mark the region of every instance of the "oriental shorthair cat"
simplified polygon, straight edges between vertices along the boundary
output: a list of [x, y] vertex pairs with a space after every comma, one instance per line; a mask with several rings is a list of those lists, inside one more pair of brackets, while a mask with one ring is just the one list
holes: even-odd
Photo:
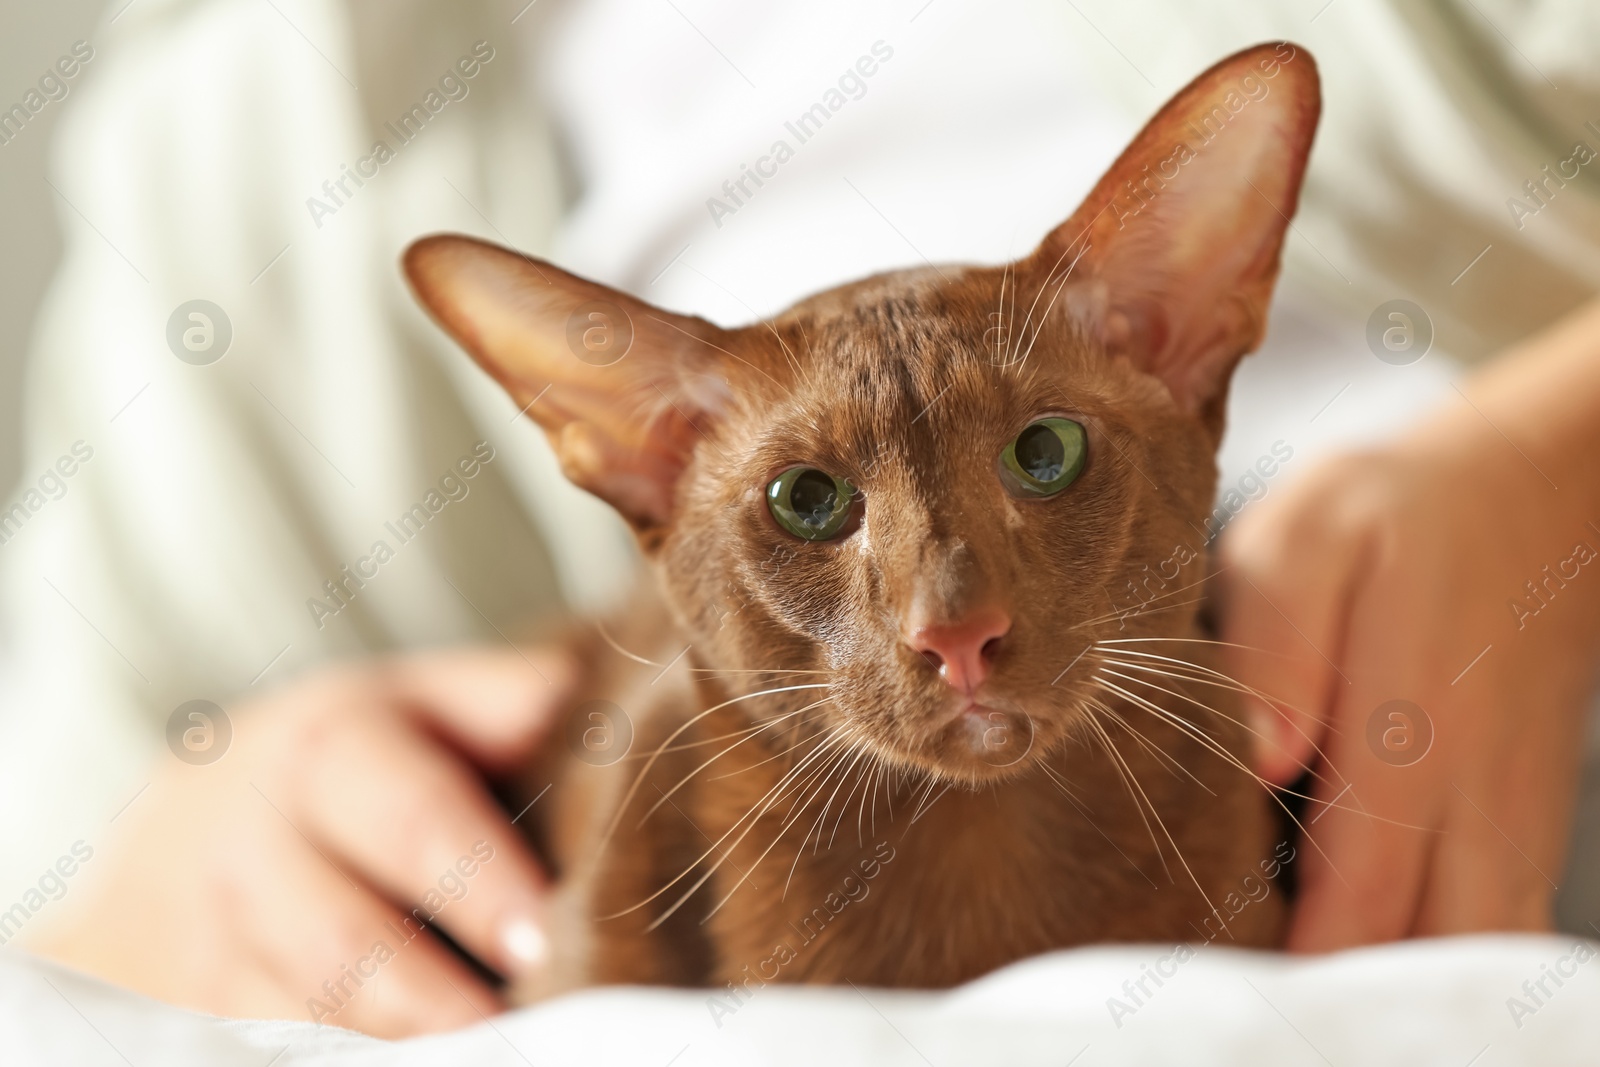
[[1304, 49], [1274, 42], [1233, 55], [1199, 76], [1153, 117], [1072, 216], [1015, 263], [897, 270], [836, 287], [755, 324], [729, 328], [656, 307], [533, 258], [462, 236], [429, 236], [409, 248], [403, 266], [421, 304], [545, 431], [567, 478], [613, 506], [633, 528], [651, 575], [617, 618], [574, 628], [587, 685], [570, 727], [526, 775], [530, 835], [557, 875], [550, 973], [522, 999], [600, 982], [744, 987], [776, 981], [942, 988], [1035, 953], [1097, 941], [1200, 941], [1270, 947], [1282, 938], [1284, 892], [1250, 892], [1278, 876], [1285, 851], [1276, 797], [1248, 771], [1249, 735], [1200, 614], [1208, 568], [1204, 544], [1228, 387], [1236, 362], [1258, 345], [1321, 105], [1316, 67]]

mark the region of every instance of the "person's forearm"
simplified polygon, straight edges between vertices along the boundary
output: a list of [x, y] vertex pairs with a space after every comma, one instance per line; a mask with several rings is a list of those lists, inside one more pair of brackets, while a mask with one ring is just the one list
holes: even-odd
[[1577, 526], [1600, 521], [1600, 351], [1600, 302], [1598, 298], [1510, 348], [1490, 365], [1468, 377], [1458, 388], [1462, 396], [1420, 427], [1414, 440], [1435, 435], [1442, 447], [1458, 447], [1463, 435], [1490, 434], [1489, 447], [1504, 445], [1500, 458], [1514, 471], [1517, 467], [1550, 492], [1549, 508]]

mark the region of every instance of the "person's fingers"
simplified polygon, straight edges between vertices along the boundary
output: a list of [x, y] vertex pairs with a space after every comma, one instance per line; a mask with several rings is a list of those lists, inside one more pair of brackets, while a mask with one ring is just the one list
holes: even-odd
[[[1457, 767], [1444, 787], [1444, 835], [1435, 857], [1415, 931], [1424, 936], [1487, 930], [1543, 930], [1551, 928], [1556, 884], [1562, 875], [1579, 777], [1578, 760], [1561, 758], [1559, 752], [1581, 750], [1581, 726], [1590, 696], [1587, 673], [1561, 679], [1554, 671], [1520, 679], [1516, 684], [1520, 716], [1544, 719], [1543, 724], [1518, 724], [1505, 744], [1506, 727], [1497, 698], [1509, 688], [1499, 671], [1519, 670], [1509, 658], [1460, 679], [1453, 717], [1476, 725], [1465, 744], [1487, 757]], [[1549, 745], [1525, 743], [1538, 726], [1555, 729]], [[1501, 646], [1513, 654], [1516, 646]]]
[[[1424, 693], [1427, 668], [1391, 635], [1420, 625], [1427, 606], [1408, 601], [1397, 603], [1386, 595], [1392, 584], [1379, 574], [1352, 612], [1347, 664], [1362, 664], [1334, 704], [1323, 765], [1305, 821], [1309, 840], [1302, 841], [1301, 881], [1287, 944], [1292, 951], [1323, 951], [1402, 938], [1412, 932], [1432, 857], [1440, 845], [1442, 775], [1447, 765], [1441, 753], [1396, 752], [1372, 739], [1368, 720], [1398, 693]], [[1447, 717], [1447, 709], [1435, 707], [1435, 720]], [[1434, 747], [1451, 739], [1435, 736]]]
[[411, 916], [403, 913], [335, 866], [297, 836], [280, 848], [240, 847], [231, 858], [241, 869], [228, 884], [240, 898], [235, 905], [246, 942], [256, 957], [255, 967], [235, 965], [241, 970], [270, 976], [270, 981], [235, 986], [228, 996], [246, 998], [240, 1004], [248, 1015], [302, 1018], [391, 1038], [458, 1028], [503, 1010], [504, 1004], [471, 970]]
[[1379, 811], [1394, 813], [1405, 810], [1374, 802], [1374, 795], [1383, 791], [1369, 782], [1363, 782], [1337, 800], [1333, 798], [1343, 786], [1317, 785], [1318, 798], [1332, 807], [1315, 806], [1317, 822], [1300, 846], [1299, 888], [1286, 945], [1293, 952], [1322, 952], [1398, 939], [1412, 932], [1430, 852], [1439, 844], [1426, 830], [1392, 825], [1373, 817]]
[[296, 821], [313, 840], [394, 899], [414, 908], [413, 914], [439, 923], [466, 949], [503, 974], [520, 976], [541, 967], [548, 952], [542, 929], [544, 878], [518, 831], [463, 762], [402, 720], [387, 719], [381, 713], [358, 717], [345, 727], [315, 731], [294, 772]]
[[1346, 600], [1361, 548], [1355, 538], [1327, 536], [1320, 517], [1309, 512], [1298, 497], [1272, 502], [1280, 506], [1241, 516], [1221, 542], [1222, 635], [1229, 672], [1272, 702], [1244, 695], [1240, 699], [1255, 737], [1255, 770], [1276, 785], [1288, 785], [1313, 763], [1330, 707], [1345, 684], [1334, 665], [1345, 623]]
[[512, 770], [524, 761], [555, 720], [576, 681], [577, 665], [570, 653], [553, 646], [506, 649], [452, 649], [414, 655], [392, 661], [381, 668], [384, 683], [401, 703], [467, 753], [481, 767], [494, 773]]
[[[1557, 885], [1551, 880], [1561, 874], [1553, 859], [1559, 854], [1560, 843], [1539, 841], [1539, 832], [1529, 833], [1505, 819], [1503, 806], [1494, 805], [1498, 819], [1490, 815], [1485, 805], [1492, 805], [1485, 790], [1473, 790], [1481, 794], [1469, 802], [1465, 792], [1446, 798], [1449, 813], [1432, 860], [1422, 902], [1412, 932], [1417, 936], [1435, 936], [1489, 930], [1547, 931], [1553, 928], [1552, 905]], [[1554, 817], [1548, 820], [1565, 828], [1565, 821]]]

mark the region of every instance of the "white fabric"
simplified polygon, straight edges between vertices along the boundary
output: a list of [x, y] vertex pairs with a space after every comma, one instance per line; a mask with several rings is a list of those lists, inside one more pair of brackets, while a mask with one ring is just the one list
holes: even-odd
[[[1180, 965], [1167, 945], [1081, 950], [1034, 958], [948, 993], [894, 993], [869, 989], [759, 988], [732, 1012], [712, 1010], [707, 993], [618, 989], [585, 993], [505, 1015], [456, 1033], [390, 1043], [315, 1024], [224, 1022], [156, 1004], [16, 953], [0, 953], [0, 1053], [8, 1067], [122, 1062], [185, 1067], [275, 1067], [456, 1064], [609, 1067], [784, 1064], [842, 1067], [956, 1067], [963, 1064], [1097, 1067], [1142, 1064], [1403, 1067], [1494, 1067], [1592, 1064], [1599, 1035], [1600, 960], [1576, 961], [1572, 939], [1484, 937], [1407, 943], [1301, 961], [1210, 946]], [[1169, 975], [1159, 987], [1146, 976], [1157, 968]]]

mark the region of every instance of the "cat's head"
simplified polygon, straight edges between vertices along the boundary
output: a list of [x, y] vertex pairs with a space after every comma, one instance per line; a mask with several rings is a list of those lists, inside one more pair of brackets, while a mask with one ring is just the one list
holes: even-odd
[[825, 685], [790, 695], [821, 703], [811, 713], [893, 762], [968, 781], [1015, 772], [1058, 745], [1083, 720], [1090, 664], [1077, 662], [1094, 641], [1189, 631], [1203, 554], [1228, 382], [1238, 358], [1257, 347], [1320, 107], [1316, 68], [1305, 50], [1276, 43], [1240, 52], [1203, 74], [1155, 115], [1078, 210], [1025, 259], [1000, 267], [926, 267], [872, 277], [809, 298], [776, 318], [733, 330], [659, 308], [530, 258], [465, 237], [430, 236], [408, 250], [404, 267], [422, 303], [546, 430], [568, 478], [611, 503], [634, 527], [701, 662], [725, 670], [736, 692], [746, 671], [776, 671], [763, 684]]

